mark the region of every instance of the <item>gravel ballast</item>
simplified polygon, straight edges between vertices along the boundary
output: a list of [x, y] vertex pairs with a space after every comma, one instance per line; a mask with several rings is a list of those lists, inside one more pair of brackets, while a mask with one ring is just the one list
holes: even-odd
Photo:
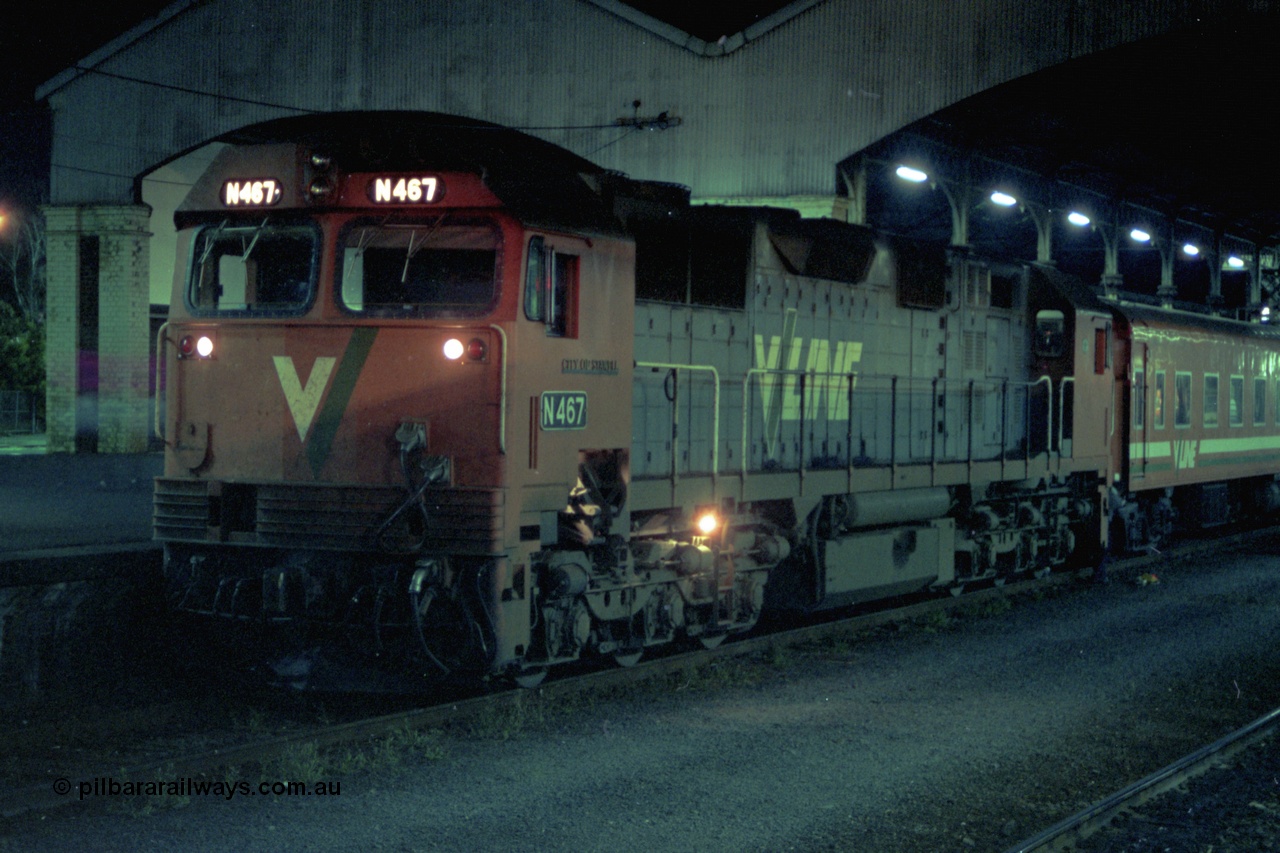
[[[1009, 606], [986, 604], [830, 643], [776, 653], [757, 661], [727, 663], [606, 698], [548, 701], [531, 692], [519, 712], [404, 741], [394, 757], [372, 770], [351, 771], [352, 762], [313, 760], [273, 772], [302, 782], [340, 782], [340, 794], [324, 796], [99, 797], [88, 807], [23, 817], [2, 828], [0, 850], [273, 850], [589, 850], [614, 851], [719, 850], [998, 851], [1280, 705], [1280, 536], [1254, 540], [1246, 550], [1155, 567], [1161, 583], [1141, 586], [1118, 577], [1110, 585], [1019, 597]], [[223, 779], [257, 787], [262, 776]]]

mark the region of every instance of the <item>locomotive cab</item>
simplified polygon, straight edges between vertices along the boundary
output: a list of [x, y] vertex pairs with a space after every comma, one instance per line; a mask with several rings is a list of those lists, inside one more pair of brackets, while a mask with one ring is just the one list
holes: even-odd
[[[586, 201], [567, 219], [541, 201], [562, 202], [584, 164], [566, 155], [550, 162], [560, 195], [533, 191], [517, 163], [489, 172], [470, 160], [494, 153], [446, 147], [438, 161], [416, 150], [369, 143], [382, 127], [355, 127], [353, 133], [276, 141], [230, 146], [212, 163], [176, 214], [181, 251], [169, 321], [160, 332], [165, 392], [165, 474], [156, 481], [155, 532], [164, 545], [173, 604], [218, 625], [257, 626], [275, 647], [274, 672], [284, 682], [316, 686], [319, 671], [342, 672], [376, 685], [390, 671], [500, 671], [519, 662], [531, 649], [528, 615], [537, 581], [529, 565], [579, 484], [580, 450], [604, 448], [624, 476], [630, 413], [608, 401], [625, 399], [630, 387], [631, 247]], [[349, 648], [334, 660], [327, 637], [341, 637]]]

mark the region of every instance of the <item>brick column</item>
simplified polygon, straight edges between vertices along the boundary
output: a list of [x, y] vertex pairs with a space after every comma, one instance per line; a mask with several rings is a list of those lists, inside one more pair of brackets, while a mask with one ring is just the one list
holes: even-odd
[[80, 234], [80, 209], [75, 207], [45, 207], [43, 211], [46, 224], [46, 375], [46, 420], [49, 452], [74, 452], [76, 428], [77, 349], [79, 296], [78, 278], [79, 264], [78, 241]]
[[[80, 297], [86, 271], [97, 269], [98, 308], [97, 359], [97, 451], [107, 453], [145, 452], [150, 425], [149, 224], [150, 208], [144, 205], [85, 205], [45, 208], [47, 228], [48, 307], [46, 357], [48, 376], [47, 409], [49, 452], [74, 452], [85, 401], [78, 388]], [[86, 237], [96, 237], [97, 259], [82, 257]]]

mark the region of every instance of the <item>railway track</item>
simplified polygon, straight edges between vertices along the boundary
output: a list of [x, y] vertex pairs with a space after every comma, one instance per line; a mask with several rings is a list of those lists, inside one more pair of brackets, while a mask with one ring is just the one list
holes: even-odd
[[[887, 625], [921, 619], [959, 609], [979, 610], [989, 601], [1079, 584], [1081, 572], [1062, 573], [967, 591], [963, 596], [932, 598], [900, 606], [885, 605], [880, 609], [802, 627], [780, 628], [769, 633], [733, 639], [714, 649], [698, 649], [654, 658], [629, 667], [605, 669], [550, 678], [533, 691], [507, 687], [479, 696], [325, 725], [302, 725], [284, 734], [248, 737], [210, 748], [182, 751], [123, 767], [110, 763], [84, 778], [112, 775], [136, 780], [208, 776], [230, 767], [261, 766], [309, 744], [321, 749], [367, 742], [408, 731], [440, 728], [484, 713], [499, 714], [510, 712], [533, 695], [539, 700], [553, 701], [671, 677], [732, 659], [765, 655], [774, 651], [865, 632]], [[22, 787], [0, 798], [0, 818], [11, 818], [25, 813], [49, 811], [79, 802], [57, 778]], [[1200, 554], [1243, 545], [1253, 538], [1275, 531], [1268, 529], [1230, 535], [1206, 542], [1189, 542], [1166, 554], [1136, 557], [1112, 564], [1115, 576], [1136, 575], [1159, 561], [1192, 559]]]
[[1159, 770], [1010, 848], [1006, 853], [1043, 853], [1072, 850], [1104, 829], [1119, 815], [1135, 810], [1184, 785], [1190, 780], [1225, 762], [1242, 751], [1255, 747], [1280, 731], [1280, 709], [1276, 709], [1245, 726]]

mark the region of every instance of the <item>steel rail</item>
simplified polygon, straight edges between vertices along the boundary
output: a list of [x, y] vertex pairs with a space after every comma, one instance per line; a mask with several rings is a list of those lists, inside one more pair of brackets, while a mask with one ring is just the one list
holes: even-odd
[[1234, 732], [1182, 758], [1008, 849], [1007, 853], [1033, 853], [1071, 849], [1073, 844], [1090, 836], [1106, 826], [1119, 813], [1150, 801], [1210, 769], [1224, 759], [1252, 746], [1274, 734], [1280, 726], [1280, 707]]

